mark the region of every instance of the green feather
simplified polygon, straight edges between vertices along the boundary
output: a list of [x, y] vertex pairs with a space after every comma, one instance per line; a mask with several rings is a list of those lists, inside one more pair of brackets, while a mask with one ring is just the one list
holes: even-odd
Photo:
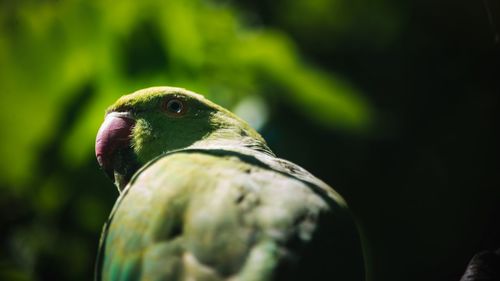
[[[121, 193], [103, 232], [96, 275], [98, 280], [280, 280], [325, 280], [363, 280], [364, 274], [360, 243], [357, 229], [344, 201], [333, 189], [295, 164], [275, 157], [258, 133], [235, 115], [197, 94], [176, 88], [150, 88], [122, 98], [108, 110], [133, 112], [137, 122], [132, 134], [134, 159], [142, 165]], [[189, 104], [189, 110], [184, 117], [172, 118], [161, 112], [161, 101], [170, 95], [175, 95]]]

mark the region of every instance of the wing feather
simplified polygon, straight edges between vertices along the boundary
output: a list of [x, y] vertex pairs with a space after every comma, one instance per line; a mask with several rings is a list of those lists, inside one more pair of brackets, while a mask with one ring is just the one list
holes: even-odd
[[103, 232], [96, 280], [135, 280], [315, 280], [314, 276], [324, 280], [329, 276], [336, 280], [363, 280], [363, 262], [357, 229], [341, 197], [329, 187], [293, 163], [265, 155], [254, 155], [236, 151], [194, 149], [178, 151], [155, 159], [134, 176], [130, 184], [121, 195]]

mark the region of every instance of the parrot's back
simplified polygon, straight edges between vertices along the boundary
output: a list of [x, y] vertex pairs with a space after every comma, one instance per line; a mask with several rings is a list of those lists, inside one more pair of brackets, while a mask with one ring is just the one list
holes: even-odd
[[180, 151], [159, 157], [149, 163], [135, 175], [118, 200], [103, 234], [96, 277], [100, 280], [259, 280], [363, 280], [364, 276], [362, 253], [356, 227], [341, 199], [334, 191], [299, 167], [289, 162], [260, 153], [247, 154], [239, 152], [206, 149]]

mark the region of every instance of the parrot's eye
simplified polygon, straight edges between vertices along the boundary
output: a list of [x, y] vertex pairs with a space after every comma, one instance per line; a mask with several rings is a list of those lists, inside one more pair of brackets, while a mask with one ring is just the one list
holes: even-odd
[[175, 98], [171, 98], [171, 99], [166, 100], [163, 106], [164, 110], [170, 115], [176, 116], [180, 116], [184, 114], [186, 111], [186, 107], [183, 101], [179, 99]]

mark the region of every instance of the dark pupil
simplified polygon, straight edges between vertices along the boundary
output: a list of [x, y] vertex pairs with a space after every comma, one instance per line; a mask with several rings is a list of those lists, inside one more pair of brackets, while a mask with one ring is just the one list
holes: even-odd
[[182, 109], [182, 106], [180, 102], [176, 101], [170, 101], [167, 106], [170, 111], [175, 113], [179, 113]]

